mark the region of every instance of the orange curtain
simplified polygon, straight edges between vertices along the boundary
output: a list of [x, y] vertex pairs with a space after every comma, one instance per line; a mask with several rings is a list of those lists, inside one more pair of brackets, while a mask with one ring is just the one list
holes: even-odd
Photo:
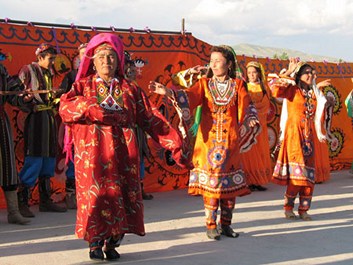
[[[189, 34], [182, 34], [143, 32], [114, 32], [122, 38], [125, 48], [132, 56], [138, 71], [137, 82], [145, 90], [149, 81], [154, 80], [171, 86], [171, 74], [198, 64], [203, 65], [208, 63], [211, 46]], [[22, 66], [36, 60], [34, 53], [39, 44], [45, 42], [54, 45], [60, 51], [55, 62], [55, 69], [56, 73], [54, 86], [58, 87], [65, 74], [78, 64], [78, 58], [77, 47], [82, 43], [88, 42], [91, 37], [100, 32], [67, 28], [44, 27], [3, 23], [0, 26], [0, 52], [6, 55], [7, 59], [3, 63], [6, 67], [10, 75], [15, 75]], [[333, 86], [325, 88], [325, 93], [335, 96], [337, 103], [334, 110], [334, 116], [332, 126], [336, 139], [330, 146], [330, 160], [332, 169], [340, 169], [349, 167], [353, 158], [351, 141], [353, 136], [352, 129], [352, 120], [348, 117], [344, 104], [344, 100], [353, 87], [351, 80], [353, 63], [342, 63], [338, 64], [313, 62], [312, 64], [316, 69], [320, 80], [330, 78]], [[152, 159], [146, 160], [146, 174], [144, 182], [145, 188], [148, 192], [164, 191], [188, 187], [188, 172], [175, 166], [168, 153], [149, 139], [149, 145], [152, 155]], [[8, 105], [5, 108], [10, 117], [13, 128], [17, 169], [20, 170], [23, 164], [23, 124], [26, 114]], [[62, 150], [63, 125], [59, 127], [59, 151], [57, 157], [56, 175], [54, 179], [54, 185], [56, 200], [63, 199], [65, 179], [65, 159]], [[271, 147], [273, 148], [277, 141], [281, 103], [277, 100], [272, 100], [268, 118], [268, 127]], [[162, 97], [154, 95], [150, 95], [151, 100], [173, 125], [178, 123], [173, 106], [169, 101]], [[265, 59], [256, 59], [264, 65], [266, 73], [278, 73], [282, 68], [287, 67], [288, 61]], [[245, 65], [254, 58], [243, 56], [238, 56], [238, 61], [242, 69], [245, 69]], [[2, 192], [0, 194], [0, 208], [5, 206]]]

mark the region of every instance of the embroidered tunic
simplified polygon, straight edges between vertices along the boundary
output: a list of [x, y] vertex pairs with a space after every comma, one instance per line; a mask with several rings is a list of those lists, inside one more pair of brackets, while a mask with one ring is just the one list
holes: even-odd
[[260, 84], [248, 83], [248, 92], [255, 107], [257, 112], [261, 128], [262, 128], [261, 132], [256, 139], [257, 143], [253, 145], [249, 151], [242, 154], [242, 158], [243, 168], [245, 172], [248, 185], [264, 185], [268, 183], [271, 179], [273, 170], [271, 163], [269, 141], [268, 137], [267, 122], [267, 115], [269, 110], [270, 104], [269, 95], [270, 91], [269, 90], [265, 96], [263, 93]]
[[315, 146], [317, 142], [314, 137], [317, 137], [315, 131], [314, 120], [316, 105], [316, 98], [313, 90], [306, 91], [293, 84], [283, 82], [282, 78], [271, 86], [273, 96], [287, 99], [287, 111], [288, 115], [285, 127], [284, 135], [273, 174], [272, 181], [281, 185], [286, 185], [289, 183], [299, 186], [313, 186], [315, 183], [315, 158], [316, 148]]
[[255, 141], [255, 137], [259, 132], [259, 127], [251, 128], [246, 127], [250, 118], [257, 118], [256, 111], [246, 90], [243, 81], [236, 79], [230, 79], [228, 86], [218, 86], [213, 79], [201, 78], [196, 85], [186, 90], [181, 91], [178, 101], [182, 103], [188, 102], [191, 112], [186, 105], [183, 113], [191, 113], [198, 105], [202, 105], [202, 116], [195, 143], [193, 155], [193, 163], [195, 167], [190, 173], [189, 186], [189, 193], [193, 195], [200, 194], [207, 197], [216, 198], [231, 198], [248, 194], [249, 192], [241, 165], [240, 152], [247, 151]]
[[[55, 108], [53, 95], [49, 93], [44, 94], [34, 94], [34, 98], [31, 102], [25, 103], [20, 106], [22, 110], [29, 113], [26, 118], [24, 129], [25, 156], [50, 157], [56, 157], [57, 139], [57, 125], [55, 119]], [[53, 73], [50, 71], [40, 67], [38, 63], [33, 62], [33, 63], [22, 67], [19, 73], [19, 77], [26, 87], [32, 89], [33, 91], [38, 90], [52, 90], [52, 81]]]
[[[139, 167], [139, 149], [136, 132], [136, 126], [145, 131], [165, 148], [172, 151], [173, 159], [181, 165], [185, 154], [182, 139], [179, 133], [170, 126], [165, 119], [156, 109], [152, 108], [147, 97], [141, 89], [123, 79], [113, 81], [109, 86], [96, 75], [91, 75], [75, 82], [71, 90], [61, 97], [60, 112], [63, 121], [71, 126], [74, 143], [75, 169], [77, 196], [77, 208], [76, 235], [90, 242], [105, 239], [112, 236], [128, 233], [133, 233], [141, 236], [145, 234], [143, 215], [143, 202], [140, 188]], [[109, 119], [104, 116], [103, 107], [114, 112], [114, 119]]]

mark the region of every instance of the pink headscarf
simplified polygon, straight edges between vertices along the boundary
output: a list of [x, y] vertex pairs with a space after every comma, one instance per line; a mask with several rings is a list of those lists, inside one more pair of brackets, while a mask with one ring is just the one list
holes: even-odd
[[[99, 46], [104, 43], [110, 44], [116, 53], [119, 61], [118, 66], [117, 75], [122, 78], [124, 74], [124, 57], [123, 44], [121, 40], [117, 35], [109, 33], [100, 33], [92, 38], [87, 45], [86, 50], [83, 57], [79, 67], [77, 76], [76, 77], [76, 81], [80, 79], [88, 76], [95, 73], [93, 69], [93, 59], [90, 59], [93, 57], [95, 49]], [[63, 151], [66, 152], [66, 164], [69, 160], [73, 161], [73, 155], [72, 148], [73, 142], [71, 130], [70, 126], [66, 124], [65, 128], [64, 145]]]
[[107, 43], [111, 45], [116, 53], [119, 61], [118, 64], [117, 74], [120, 78], [124, 76], [124, 58], [123, 43], [119, 36], [115, 34], [109, 33], [101, 33], [96, 35], [90, 40], [88, 44], [81, 63], [80, 64], [76, 78], [76, 80], [83, 78], [95, 73], [93, 69], [93, 59], [91, 59], [94, 54], [94, 50], [103, 43]]

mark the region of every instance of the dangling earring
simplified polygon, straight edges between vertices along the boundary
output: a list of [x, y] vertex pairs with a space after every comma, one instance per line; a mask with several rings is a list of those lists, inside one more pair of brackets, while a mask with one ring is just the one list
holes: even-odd
[[96, 71], [96, 68], [94, 64], [93, 66], [93, 70]]

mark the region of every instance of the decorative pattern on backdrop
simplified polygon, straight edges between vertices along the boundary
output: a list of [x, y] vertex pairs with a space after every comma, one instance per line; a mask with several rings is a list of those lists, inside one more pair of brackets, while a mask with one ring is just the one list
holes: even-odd
[[[171, 87], [171, 75], [179, 71], [199, 64], [204, 65], [208, 63], [211, 45], [204, 42], [194, 37], [190, 34], [167, 34], [148, 32], [116, 32], [122, 39], [126, 49], [131, 55], [137, 69], [137, 83], [146, 91], [149, 80], [155, 80]], [[0, 23], [0, 51], [8, 57], [3, 62], [11, 75], [15, 75], [22, 66], [36, 60], [34, 53], [39, 44], [45, 42], [55, 45], [59, 52], [55, 62], [55, 72], [54, 87], [58, 86], [65, 74], [78, 64], [77, 47], [82, 43], [88, 42], [91, 37], [99, 32], [95, 30], [81, 30], [74, 28], [41, 27], [31, 25], [20, 25], [8, 23]], [[353, 158], [353, 145], [351, 144], [353, 136], [351, 121], [342, 105], [345, 98], [353, 87], [350, 79], [353, 75], [353, 63], [340, 63], [312, 62], [319, 76], [319, 81], [328, 78], [332, 79], [332, 86], [325, 88], [323, 93], [332, 95], [336, 100], [332, 125], [333, 134], [336, 138], [329, 144], [331, 168], [336, 169], [349, 168]], [[149, 139], [148, 143], [153, 157], [145, 162], [146, 166], [145, 187], [146, 191], [151, 192], [184, 188], [188, 186], [189, 172], [178, 168], [168, 152]], [[10, 117], [13, 128], [15, 149], [18, 171], [23, 166], [23, 123], [26, 114], [13, 107], [7, 105], [6, 110]], [[64, 129], [60, 125], [59, 130], [60, 143], [56, 169], [56, 177], [53, 181], [53, 199], [59, 201], [64, 197], [65, 170], [66, 168], [64, 154], [60, 153], [62, 149]], [[275, 148], [277, 142], [281, 104], [280, 100], [272, 100], [268, 115], [268, 122], [269, 140], [271, 148]], [[164, 97], [156, 95], [149, 95], [150, 99], [170, 122], [176, 126], [179, 122], [172, 103]], [[264, 58], [257, 60], [264, 65], [266, 74], [271, 73], [278, 73], [288, 65], [287, 61]], [[251, 57], [238, 56], [238, 61], [244, 70], [247, 62], [255, 59]], [[0, 207], [4, 207], [4, 195], [0, 193]], [[38, 197], [36, 189], [31, 197], [35, 203]]]

